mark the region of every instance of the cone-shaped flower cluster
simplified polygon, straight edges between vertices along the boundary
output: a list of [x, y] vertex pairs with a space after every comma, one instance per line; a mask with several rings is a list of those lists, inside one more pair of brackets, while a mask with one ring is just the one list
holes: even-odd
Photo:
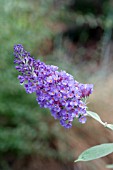
[[74, 80], [73, 76], [69, 74], [64, 71], [58, 71], [58, 67], [56, 66], [51, 65], [47, 65], [44, 63], [34, 59], [35, 58], [31, 57], [29, 52], [25, 51], [22, 45], [20, 44], [19, 44], [14, 46], [14, 54], [15, 58], [14, 63], [17, 64], [16, 69], [22, 74], [18, 76], [20, 83], [20, 84], [24, 84], [25, 89], [27, 93], [31, 93], [35, 92], [36, 94], [36, 99], [39, 105], [42, 107], [50, 109], [52, 115], [55, 119], [59, 119], [61, 125], [65, 127], [65, 128], [69, 128], [72, 126], [72, 122], [74, 118], [78, 118], [79, 122], [84, 123], [86, 122], [86, 118], [87, 114], [86, 110], [87, 108], [85, 101], [86, 97], [87, 97], [92, 93], [93, 89], [93, 85], [91, 84], [82, 84]]

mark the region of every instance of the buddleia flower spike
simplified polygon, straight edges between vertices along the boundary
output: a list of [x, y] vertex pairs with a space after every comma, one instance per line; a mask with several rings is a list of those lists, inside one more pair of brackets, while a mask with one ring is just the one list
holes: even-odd
[[19, 71], [20, 75], [18, 77], [20, 84], [24, 85], [24, 87], [27, 93], [36, 93], [36, 99], [40, 107], [47, 108], [50, 110], [51, 114], [54, 118], [59, 120], [61, 125], [66, 128], [70, 128], [75, 117], [76, 118], [77, 118], [80, 123], [84, 123], [86, 122], [87, 110], [86, 101], [85, 99], [92, 93], [93, 89], [93, 85], [91, 84], [84, 84], [77, 82], [79, 81], [74, 80], [73, 76], [69, 74], [64, 71], [59, 71], [57, 66], [49, 65], [47, 65], [39, 60], [35, 60], [34, 57], [31, 57], [30, 53], [26, 51], [25, 50], [21, 44], [19, 44], [14, 46], [14, 54], [15, 58], [14, 62], [17, 66], [15, 68]]

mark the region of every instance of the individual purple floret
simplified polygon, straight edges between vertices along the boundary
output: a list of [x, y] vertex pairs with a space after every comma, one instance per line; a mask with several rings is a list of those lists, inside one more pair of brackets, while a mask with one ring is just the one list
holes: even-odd
[[73, 76], [69, 74], [64, 71], [58, 71], [58, 67], [56, 66], [51, 65], [47, 65], [39, 60], [36, 60], [32, 57], [31, 56], [29, 52], [25, 51], [22, 45], [20, 44], [14, 46], [14, 54], [15, 58], [14, 63], [17, 64], [16, 69], [22, 74], [18, 76], [21, 85], [22, 83], [27, 93], [31, 93], [35, 92], [36, 94], [36, 99], [40, 107], [48, 108], [51, 112], [51, 114], [54, 118], [59, 120], [61, 125], [65, 127], [66, 128], [70, 128], [75, 117], [76, 118], [78, 119], [80, 123], [84, 123], [86, 122], [87, 110], [86, 112], [87, 107], [85, 102], [87, 97], [92, 93], [93, 89], [93, 85], [91, 84], [82, 84], [74, 80]]

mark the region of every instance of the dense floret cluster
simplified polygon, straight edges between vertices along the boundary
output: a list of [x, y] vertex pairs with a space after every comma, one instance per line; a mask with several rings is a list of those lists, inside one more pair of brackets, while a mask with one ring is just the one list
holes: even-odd
[[74, 118], [78, 118], [79, 122], [84, 123], [86, 122], [86, 118], [87, 114], [86, 110], [87, 108], [85, 100], [92, 92], [93, 90], [93, 85], [91, 84], [82, 84], [74, 80], [73, 76], [69, 74], [64, 71], [58, 71], [58, 67], [56, 66], [51, 65], [47, 65], [44, 63], [34, 59], [30, 54], [29, 52], [25, 51], [22, 45], [20, 44], [19, 44], [14, 46], [14, 54], [15, 58], [14, 63], [17, 64], [16, 69], [22, 74], [18, 76], [21, 85], [22, 84], [23, 84], [27, 93], [31, 93], [35, 92], [36, 94], [36, 99], [39, 105], [42, 107], [50, 109], [52, 115], [55, 119], [59, 119], [61, 125], [65, 127], [65, 128], [69, 128], [72, 126], [72, 122]]

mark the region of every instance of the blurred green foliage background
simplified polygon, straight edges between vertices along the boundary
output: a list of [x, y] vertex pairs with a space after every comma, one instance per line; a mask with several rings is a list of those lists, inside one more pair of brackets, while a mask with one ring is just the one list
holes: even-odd
[[[19, 85], [19, 81], [16, 79], [18, 74], [14, 67], [13, 60], [14, 60], [13, 53], [13, 48], [14, 44], [22, 44], [26, 50], [31, 52], [36, 58], [44, 61], [48, 64], [58, 65], [60, 69], [64, 69], [75, 76], [79, 80], [86, 83], [95, 71], [89, 68], [93, 62], [93, 64], [102, 62], [104, 58], [100, 54], [98, 51], [102, 46], [102, 55], [104, 52], [104, 48], [112, 36], [113, 19], [112, 14], [111, 2], [105, 0], [103, 1], [86, 1], [80, 0], [76, 1], [50, 0], [0, 0], [0, 170], [16, 170], [20, 168], [16, 167], [13, 167], [15, 161], [21, 158], [22, 159], [29, 155], [37, 155], [43, 158], [54, 159], [65, 161], [73, 161], [73, 157], [76, 147], [74, 151], [72, 139], [69, 141], [70, 136], [67, 135], [68, 132], [60, 126], [58, 122], [51, 117], [50, 112], [46, 109], [41, 109], [38, 105], [35, 98], [35, 94], [26, 94], [23, 87]], [[92, 37], [97, 43], [97, 47], [94, 53], [95, 57], [89, 58], [88, 57], [84, 58], [87, 48], [92, 47], [92, 42], [91, 44]], [[97, 33], [97, 26], [100, 30], [99, 34], [100, 38], [94, 38]], [[81, 126], [75, 121], [77, 128]], [[70, 133], [75, 133], [75, 131], [70, 130]], [[89, 31], [93, 28], [93, 32]]]

